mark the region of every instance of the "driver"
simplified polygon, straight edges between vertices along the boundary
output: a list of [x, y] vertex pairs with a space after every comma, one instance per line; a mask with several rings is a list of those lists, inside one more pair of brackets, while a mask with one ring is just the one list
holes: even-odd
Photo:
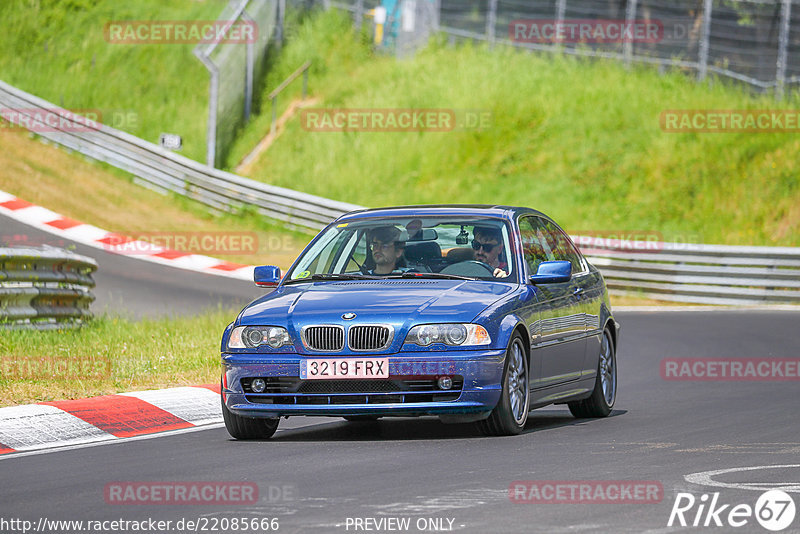
[[499, 278], [503, 278], [508, 276], [508, 267], [507, 263], [500, 260], [500, 255], [502, 251], [502, 235], [500, 230], [493, 228], [476, 226], [473, 230], [474, 238], [472, 242], [472, 246], [475, 251], [474, 260], [485, 263], [494, 269], [493, 276]]
[[375, 266], [367, 270], [368, 274], [377, 275], [385, 275], [390, 274], [401, 267], [405, 267], [405, 260], [403, 256], [405, 248], [405, 242], [402, 238], [402, 231], [393, 226], [383, 226], [374, 228], [368, 231], [367, 236], [367, 242], [371, 252], [372, 264]]

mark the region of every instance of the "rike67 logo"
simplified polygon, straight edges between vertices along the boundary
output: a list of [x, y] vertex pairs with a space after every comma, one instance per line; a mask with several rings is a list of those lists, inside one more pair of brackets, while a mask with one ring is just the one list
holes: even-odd
[[768, 531], [779, 532], [791, 526], [795, 518], [796, 510], [794, 501], [790, 495], [780, 490], [771, 490], [761, 494], [753, 507], [749, 504], [721, 504], [720, 493], [704, 494], [698, 498], [690, 493], [678, 493], [669, 518], [668, 526], [719, 527], [745, 528], [747, 532], [752, 532], [755, 521]]

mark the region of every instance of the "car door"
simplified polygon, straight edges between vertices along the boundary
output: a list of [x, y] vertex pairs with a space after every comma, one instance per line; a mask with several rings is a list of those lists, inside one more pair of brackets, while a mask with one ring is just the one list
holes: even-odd
[[580, 255], [563, 232], [552, 221], [536, 216], [527, 216], [520, 219], [519, 224], [524, 256], [529, 274], [535, 274], [539, 264], [545, 261], [566, 260], [572, 263], [573, 277], [569, 282], [535, 285], [539, 311], [536, 323], [529, 326], [532, 336], [533, 355], [538, 361], [539, 376], [535, 380], [534, 389], [545, 388], [580, 379], [583, 368], [586, 349], [586, 318], [581, 295], [584, 290], [586, 267]]
[[574, 285], [573, 294], [577, 306], [584, 318], [586, 342], [586, 350], [580, 373], [584, 376], [596, 374], [600, 343], [602, 338], [601, 309], [604, 293], [604, 287], [600, 273], [595, 269], [591, 268], [589, 264], [566, 233], [557, 225], [549, 220], [544, 220], [550, 234], [557, 237], [559, 250], [556, 254], [559, 259], [572, 261], [573, 267], [573, 279]]

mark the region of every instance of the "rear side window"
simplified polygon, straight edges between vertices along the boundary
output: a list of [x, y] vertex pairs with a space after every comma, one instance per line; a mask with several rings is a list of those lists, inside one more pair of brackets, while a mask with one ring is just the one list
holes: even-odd
[[520, 233], [522, 241], [523, 253], [530, 274], [535, 274], [540, 263], [547, 261], [571, 261], [573, 274], [585, 271], [580, 255], [566, 235], [555, 224], [548, 220], [532, 216], [520, 218]]

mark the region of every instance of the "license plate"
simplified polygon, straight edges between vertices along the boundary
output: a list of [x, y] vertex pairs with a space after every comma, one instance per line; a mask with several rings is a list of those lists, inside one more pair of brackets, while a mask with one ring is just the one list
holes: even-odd
[[350, 358], [348, 359], [314, 359], [302, 360], [300, 366], [300, 378], [307, 380], [342, 379], [387, 379], [389, 375], [389, 363], [388, 358]]

